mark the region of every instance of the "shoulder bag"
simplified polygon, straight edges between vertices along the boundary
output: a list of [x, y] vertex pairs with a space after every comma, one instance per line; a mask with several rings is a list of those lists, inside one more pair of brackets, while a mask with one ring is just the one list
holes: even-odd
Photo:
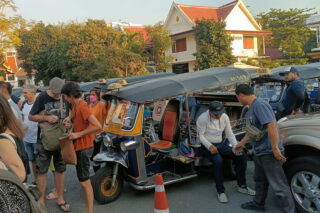
[[[45, 150], [50, 151], [57, 151], [60, 147], [59, 142], [59, 138], [63, 136], [65, 132], [65, 128], [60, 119], [59, 122], [52, 124], [48, 122], [43, 122], [39, 123], [40, 128], [41, 132], [41, 141], [43, 145]], [[60, 111], [61, 119], [63, 116], [63, 111], [62, 106], [63, 108], [63, 101], [61, 97], [60, 100]], [[41, 113], [46, 113], [44, 112], [43, 112]]]

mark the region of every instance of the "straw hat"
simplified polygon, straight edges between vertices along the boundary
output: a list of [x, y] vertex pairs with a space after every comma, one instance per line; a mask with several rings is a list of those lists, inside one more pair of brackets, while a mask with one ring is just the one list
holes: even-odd
[[122, 79], [118, 81], [119, 84], [123, 86], [128, 85], [127, 81], [123, 79]]
[[106, 84], [107, 80], [103, 78], [99, 78], [101, 79], [98, 79], [98, 83], [101, 84]]
[[112, 90], [121, 88], [123, 86], [119, 83], [111, 83], [107, 88], [108, 90]]

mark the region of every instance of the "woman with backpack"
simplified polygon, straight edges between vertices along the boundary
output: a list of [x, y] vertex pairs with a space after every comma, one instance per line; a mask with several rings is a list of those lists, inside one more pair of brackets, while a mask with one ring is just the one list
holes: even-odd
[[[23, 150], [25, 153], [24, 148], [22, 141], [24, 134], [24, 129], [23, 125], [14, 115], [6, 99], [0, 94], [0, 169], [10, 171], [17, 176], [21, 183], [25, 180], [26, 176], [26, 170], [21, 157]], [[0, 175], [0, 212], [31, 212], [30, 205], [28, 197], [19, 186], [15, 184], [10, 181], [6, 180]]]

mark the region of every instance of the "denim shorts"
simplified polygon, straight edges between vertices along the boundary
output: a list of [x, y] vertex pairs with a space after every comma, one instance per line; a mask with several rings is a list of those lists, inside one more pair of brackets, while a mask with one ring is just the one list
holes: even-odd
[[36, 143], [32, 143], [24, 142], [25, 148], [29, 161], [35, 161], [35, 160], [36, 156], [35, 158]]
[[82, 182], [86, 181], [90, 179], [90, 157], [91, 157], [93, 152], [93, 148], [89, 148], [77, 151], [76, 150], [77, 159], [77, 163], [76, 167], [77, 175], [79, 181]]

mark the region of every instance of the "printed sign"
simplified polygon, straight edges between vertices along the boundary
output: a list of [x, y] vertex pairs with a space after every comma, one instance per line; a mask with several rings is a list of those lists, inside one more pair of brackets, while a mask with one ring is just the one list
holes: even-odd
[[167, 104], [167, 101], [157, 101], [156, 103], [155, 101], [152, 117], [153, 115], [153, 120], [156, 121], [160, 121], [164, 112], [165, 108]]

